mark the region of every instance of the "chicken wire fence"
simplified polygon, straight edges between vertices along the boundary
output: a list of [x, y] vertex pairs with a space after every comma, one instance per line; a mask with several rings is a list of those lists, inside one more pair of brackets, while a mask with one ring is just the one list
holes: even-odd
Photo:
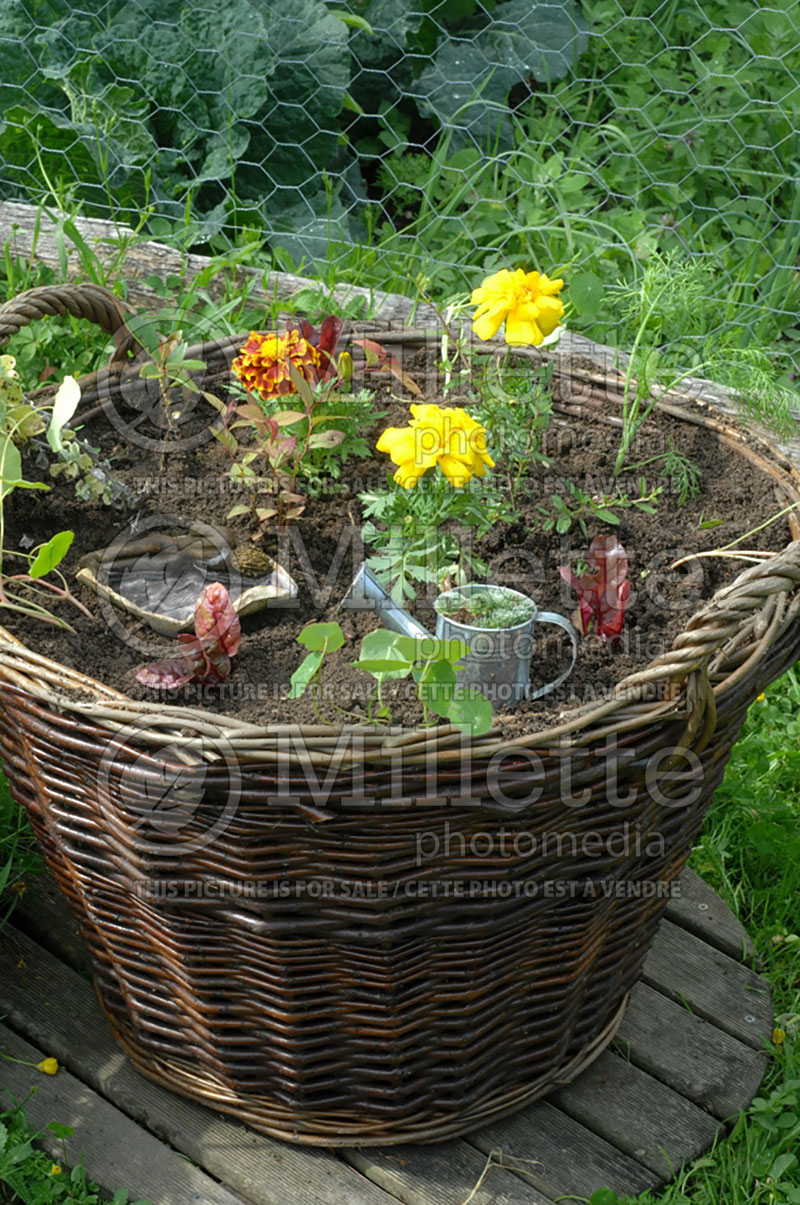
[[573, 293], [579, 322], [603, 336], [603, 292], [613, 280], [636, 280], [658, 253], [703, 270], [693, 290], [714, 313], [709, 329], [746, 328], [750, 337], [791, 354], [796, 333], [800, 198], [797, 186], [800, 95], [800, 0], [755, 5], [746, 0], [335, 0], [3, 0], [0, 12], [0, 194], [7, 199], [58, 199], [63, 208], [142, 224], [148, 234], [211, 250], [264, 238], [277, 266], [365, 283], [408, 292], [418, 277], [435, 297], [474, 286], [481, 273], [504, 266], [568, 267], [580, 285]]

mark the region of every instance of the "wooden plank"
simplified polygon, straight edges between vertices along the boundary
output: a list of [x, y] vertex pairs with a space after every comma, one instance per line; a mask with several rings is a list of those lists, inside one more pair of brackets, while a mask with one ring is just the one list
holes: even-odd
[[[189, 283], [218, 262], [204, 256], [184, 253], [155, 241], [136, 240], [130, 227], [99, 219], [74, 218], [74, 226], [95, 255], [106, 273], [117, 264], [118, 248], [113, 241], [122, 236], [130, 239], [122, 267], [114, 273], [114, 278], [125, 281], [128, 303], [156, 312], [169, 304], [144, 282], [149, 275], [156, 275], [163, 280], [174, 275]], [[271, 305], [275, 299], [290, 299], [303, 289], [326, 295], [341, 307], [357, 298], [363, 302], [365, 316], [401, 322], [412, 318], [422, 325], [437, 326], [436, 314], [428, 304], [416, 305], [412, 298], [348, 284], [329, 289], [317, 280], [295, 275], [239, 266], [210, 279], [204, 290], [213, 298], [222, 298], [224, 280], [234, 279], [240, 288], [251, 287], [250, 298], [254, 303], [261, 301]], [[11, 253], [27, 260], [33, 259], [57, 270], [59, 266], [59, 253], [56, 238], [57, 225], [46, 213], [41, 214], [38, 237], [33, 240], [38, 208], [24, 203], [0, 201], [0, 243], [10, 242]], [[70, 237], [65, 232], [64, 240], [68, 256], [68, 274], [70, 278], [84, 278], [79, 256]]]
[[[632, 991], [627, 1009], [613, 1046], [625, 1058], [719, 1119], [728, 1119], [748, 1105], [758, 1090], [765, 1074], [768, 1058], [765, 1052], [758, 1053], [750, 1047], [643, 983], [638, 983]], [[730, 1008], [735, 1009], [738, 1004], [732, 1000]]]
[[[335, 1156], [323, 1150], [298, 1147], [262, 1136], [199, 1105], [172, 1094], [138, 1075], [114, 1042], [89, 983], [8, 924], [0, 952], [0, 1012], [8, 1024], [45, 1049], [80, 1078], [130, 1116], [256, 1205], [331, 1205], [332, 1201], [356, 1205], [389, 1205], [394, 1199]], [[135, 1177], [136, 1192], [144, 1192]]]
[[49, 869], [45, 868], [41, 875], [29, 875], [23, 880], [24, 892], [17, 900], [12, 916], [14, 925], [59, 959], [85, 975], [91, 975], [91, 957], [64, 896]]
[[486, 1155], [493, 1149], [501, 1150], [510, 1164], [517, 1162], [528, 1169], [527, 1180], [557, 1201], [566, 1195], [586, 1198], [602, 1187], [612, 1188], [619, 1195], [637, 1195], [654, 1185], [654, 1175], [638, 1161], [621, 1152], [618, 1148], [546, 1101], [541, 1101], [502, 1121], [468, 1136], [468, 1140]]
[[722, 1127], [720, 1123], [674, 1091], [607, 1050], [572, 1084], [560, 1089], [548, 1099], [560, 1109], [653, 1171], [661, 1181], [674, 1177], [682, 1166], [707, 1150]]
[[65, 1070], [60, 1070], [55, 1077], [35, 1071], [35, 1064], [52, 1052], [49, 1046], [42, 1051], [0, 1024], [0, 1050], [5, 1055], [34, 1064], [30, 1066], [4, 1061], [2, 1066], [3, 1086], [7, 1096], [24, 1101], [26, 1114], [33, 1128], [43, 1131], [42, 1144], [51, 1156], [59, 1162], [63, 1159], [62, 1143], [44, 1128], [55, 1121], [72, 1128], [75, 1134], [66, 1141], [67, 1157], [73, 1164], [83, 1160], [87, 1175], [110, 1195], [122, 1187], [135, 1186], [135, 1195], [160, 1205], [170, 1201], [190, 1205], [243, 1205], [242, 1198], [234, 1195], [150, 1134]]
[[759, 1052], [771, 1038], [773, 1016], [768, 987], [755, 973], [721, 952], [710, 948], [692, 934], [665, 920], [661, 925], [644, 967], [643, 981], [669, 998], [686, 1005], [695, 1013]]
[[487, 1166], [488, 1150], [484, 1156], [462, 1139], [446, 1143], [428, 1146], [410, 1145], [382, 1150], [375, 1148], [346, 1151], [347, 1158], [366, 1175], [408, 1205], [460, 1205], [468, 1198], [471, 1205], [553, 1205], [552, 1199], [542, 1194], [535, 1188], [493, 1161]]
[[755, 970], [760, 966], [752, 941], [743, 926], [714, 890], [705, 883], [699, 875], [687, 868], [679, 880], [680, 893], [670, 898], [665, 911], [666, 918], [702, 939], [708, 944], [740, 962], [752, 960]]

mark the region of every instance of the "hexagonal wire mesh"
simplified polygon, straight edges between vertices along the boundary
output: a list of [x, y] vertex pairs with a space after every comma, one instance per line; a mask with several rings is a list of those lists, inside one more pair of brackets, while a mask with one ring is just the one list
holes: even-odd
[[51, 187], [74, 209], [136, 221], [145, 210], [150, 233], [216, 249], [263, 235], [278, 267], [312, 270], [326, 260], [326, 276], [406, 292], [419, 273], [440, 298], [474, 285], [482, 272], [502, 266], [570, 267], [584, 276], [575, 296], [577, 324], [608, 342], [617, 326], [605, 320], [602, 292], [620, 278], [635, 282], [656, 252], [672, 253], [698, 269], [684, 309], [703, 307], [702, 337], [735, 331], [734, 341], [755, 340], [790, 357], [796, 345], [800, 196], [797, 186], [800, 95], [800, 0], [755, 6], [745, 0], [336, 0], [97, 0], [5, 0], [0, 11], [0, 196], [37, 200]]

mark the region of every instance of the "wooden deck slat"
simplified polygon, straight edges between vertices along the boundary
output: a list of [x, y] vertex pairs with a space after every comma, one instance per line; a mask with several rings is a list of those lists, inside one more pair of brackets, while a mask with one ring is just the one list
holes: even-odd
[[685, 869], [679, 881], [680, 893], [669, 900], [665, 912], [665, 918], [702, 939], [705, 943], [739, 961], [744, 962], [751, 958], [758, 964], [752, 941], [736, 917], [724, 903], [718, 894], [693, 871]]
[[698, 938], [665, 919], [659, 928], [658, 940], [653, 946], [645, 963], [643, 981], [677, 1002], [688, 1005], [691, 1011], [756, 1050], [764, 1050], [764, 1043], [770, 1041], [773, 1014], [767, 985], [757, 974], [725, 954], [711, 948]]
[[554, 1205], [554, 1201], [501, 1166], [491, 1166], [482, 1180], [487, 1161], [486, 1156], [462, 1139], [439, 1145], [412, 1145], [382, 1150], [374, 1148], [346, 1151], [346, 1157], [368, 1177], [398, 1197], [406, 1205], [459, 1205], [469, 1197], [471, 1205]]
[[[62, 1142], [45, 1128], [54, 1121], [72, 1128], [75, 1134], [66, 1140], [67, 1155], [76, 1162], [82, 1157], [87, 1175], [110, 1195], [122, 1186], [135, 1186], [135, 1196], [145, 1198], [159, 1205], [242, 1205], [241, 1199], [188, 1162], [77, 1079], [62, 1069], [56, 1076], [47, 1076], [31, 1067], [3, 1060], [2, 1068], [4, 1093], [3, 1108], [12, 1102], [9, 1097], [25, 1102], [26, 1116], [33, 1127], [44, 1131], [42, 1141], [52, 1158], [61, 1163], [63, 1156]], [[41, 1051], [0, 1024], [0, 1053], [34, 1064], [53, 1052], [48, 1047]]]
[[638, 983], [632, 992], [624, 1018], [612, 1048], [636, 1065], [722, 1121], [738, 1112], [744, 1100], [749, 1100], [756, 1094], [765, 1074], [768, 1055], [756, 1051], [643, 983]]
[[[300, 1148], [255, 1133], [238, 1123], [173, 1094], [139, 1076], [114, 1042], [90, 983], [10, 926], [5, 928], [0, 953], [0, 1012], [9, 1024], [57, 1058], [120, 1109], [256, 1205], [330, 1205], [331, 1201], [364, 1205], [389, 1205], [396, 1200], [327, 1151]], [[137, 1183], [136, 1193], [146, 1195]], [[49, 1078], [36, 1074], [37, 1081]]]
[[548, 1102], [541, 1101], [502, 1121], [467, 1137], [484, 1155], [497, 1148], [512, 1162], [518, 1161], [529, 1169], [526, 1179], [542, 1191], [557, 1199], [569, 1195], [587, 1198], [600, 1188], [608, 1187], [620, 1194], [637, 1195], [653, 1185], [654, 1177], [648, 1169]]
[[559, 1108], [648, 1168], [661, 1179], [672, 1178], [682, 1165], [708, 1149], [721, 1127], [720, 1123], [672, 1090], [607, 1050], [575, 1082], [555, 1092], [549, 1099]]

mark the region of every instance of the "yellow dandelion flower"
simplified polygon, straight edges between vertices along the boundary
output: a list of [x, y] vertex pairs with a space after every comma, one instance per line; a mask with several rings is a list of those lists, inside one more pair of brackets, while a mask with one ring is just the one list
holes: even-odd
[[504, 269], [487, 278], [472, 294], [471, 301], [477, 308], [473, 317], [473, 330], [478, 337], [485, 340], [493, 337], [505, 320], [505, 340], [510, 345], [539, 345], [558, 327], [564, 312], [563, 302], [557, 296], [565, 282], [561, 279], [552, 280], [536, 271], [525, 273], [521, 268], [514, 271]]
[[786, 1036], [786, 1032], [783, 1028], [777, 1027], [772, 1030], [772, 1042], [778, 1046], [782, 1046]]
[[48, 1075], [53, 1075], [57, 1074], [59, 1067], [57, 1059], [53, 1057], [46, 1057], [36, 1065], [36, 1069]]
[[403, 428], [386, 428], [376, 444], [378, 450], [387, 453], [398, 467], [393, 479], [404, 488], [409, 489], [416, 485], [422, 475], [437, 465], [455, 488], [462, 488], [474, 476], [483, 476], [495, 464], [487, 452], [485, 429], [460, 408], [443, 408], [433, 404], [418, 404], [410, 407], [412, 417], [408, 426]]
[[54, 1163], [51, 1167], [49, 1174], [52, 1176], [54, 1176], [62, 1174], [63, 1170], [61, 1166]]

